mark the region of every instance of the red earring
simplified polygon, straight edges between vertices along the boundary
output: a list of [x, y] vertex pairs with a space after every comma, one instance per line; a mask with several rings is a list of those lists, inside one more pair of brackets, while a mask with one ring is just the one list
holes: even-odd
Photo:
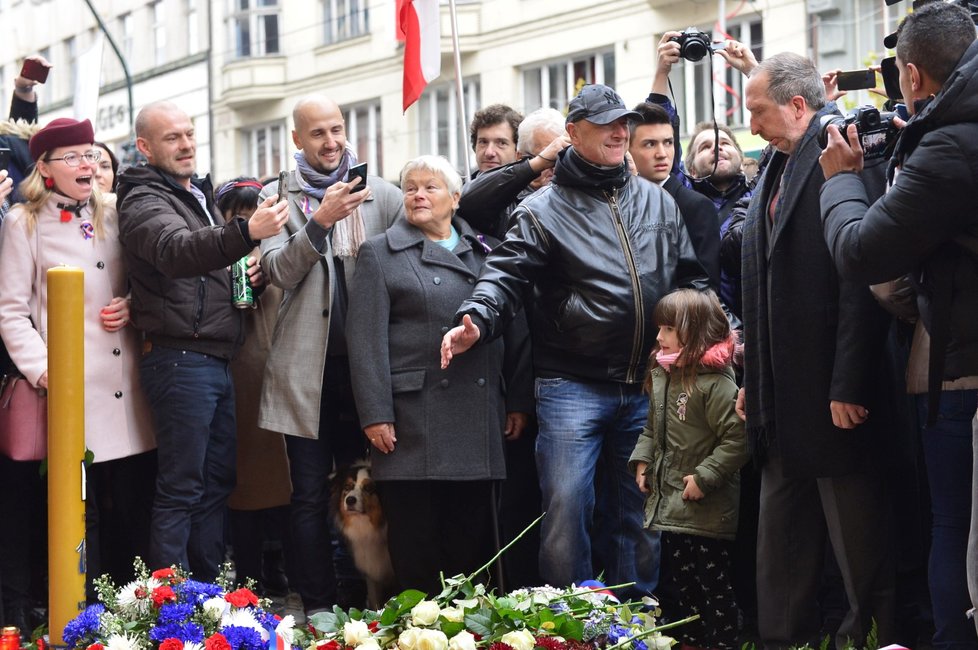
[[53, 189], [54, 185], [54, 183], [53, 178], [49, 177], [48, 177], [44, 179], [44, 184], [45, 188], [49, 189]]

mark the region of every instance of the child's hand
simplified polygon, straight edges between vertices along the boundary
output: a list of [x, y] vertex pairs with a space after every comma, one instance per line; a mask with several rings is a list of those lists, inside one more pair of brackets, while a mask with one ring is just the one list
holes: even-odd
[[643, 494], [647, 494], [649, 490], [647, 486], [645, 474], [648, 464], [644, 462], [636, 462], [636, 475], [635, 477], [638, 488]]
[[682, 496], [683, 500], [689, 500], [698, 501], [705, 497], [705, 495], [696, 484], [694, 475], [685, 475], [683, 479], [685, 486]]

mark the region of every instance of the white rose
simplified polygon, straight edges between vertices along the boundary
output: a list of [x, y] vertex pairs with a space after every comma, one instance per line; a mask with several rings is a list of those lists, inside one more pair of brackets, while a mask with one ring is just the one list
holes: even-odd
[[344, 637], [345, 645], [354, 647], [357, 646], [367, 639], [371, 638], [371, 634], [366, 623], [360, 620], [352, 620], [344, 623]]
[[212, 597], [205, 601], [202, 606], [203, 610], [208, 617], [216, 621], [220, 620], [229, 609], [230, 605], [223, 597]]
[[416, 650], [419, 636], [420, 630], [416, 628], [408, 628], [401, 633], [398, 638], [397, 644], [400, 650]]
[[440, 613], [440, 607], [435, 601], [421, 601], [411, 610], [412, 624], [416, 626], [430, 626], [436, 622]]
[[454, 622], [464, 622], [464, 612], [462, 608], [449, 607], [441, 610], [441, 614], [447, 621]]
[[465, 630], [458, 633], [449, 640], [448, 646], [448, 650], [476, 650], [475, 639], [473, 634]]
[[535, 646], [535, 640], [532, 634], [526, 630], [519, 630], [506, 633], [500, 638], [501, 642], [510, 645], [516, 650], [533, 650]]
[[448, 650], [448, 640], [446, 635], [439, 630], [426, 629], [422, 629], [419, 633], [417, 646], [417, 650]]
[[358, 650], [381, 650], [380, 646], [376, 638], [369, 638], [362, 641], [356, 648]]

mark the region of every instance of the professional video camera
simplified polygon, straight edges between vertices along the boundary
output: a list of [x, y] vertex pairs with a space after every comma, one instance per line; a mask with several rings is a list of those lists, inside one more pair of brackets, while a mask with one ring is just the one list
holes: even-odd
[[688, 61], [695, 62], [700, 61], [709, 53], [725, 48], [726, 42], [712, 44], [710, 35], [693, 27], [689, 27], [678, 36], [670, 37], [670, 41], [678, 42], [680, 46], [680, 56]]
[[855, 124], [862, 149], [864, 159], [869, 160], [882, 158], [886, 156], [890, 145], [897, 131], [892, 119], [897, 115], [893, 112], [880, 112], [877, 108], [868, 105], [857, 108], [845, 116], [833, 115], [825, 115], [821, 117], [819, 126], [818, 139], [820, 147], [824, 149], [827, 145], [828, 134], [826, 129], [830, 125], [836, 125], [845, 139], [847, 127], [851, 124]]

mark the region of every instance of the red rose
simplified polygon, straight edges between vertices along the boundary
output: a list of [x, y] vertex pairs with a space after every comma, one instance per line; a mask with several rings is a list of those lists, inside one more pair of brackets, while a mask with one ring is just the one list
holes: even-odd
[[134, 591], [134, 596], [138, 599], [142, 599], [147, 597], [148, 593], [144, 587], [137, 587]]
[[171, 587], [167, 586], [162, 586], [153, 589], [151, 596], [154, 606], [158, 608], [167, 602], [176, 602], [176, 595]]
[[325, 639], [317, 641], [316, 646], [317, 650], [340, 650], [341, 646], [338, 641], [334, 640], [326, 641]]
[[92, 644], [88, 646], [86, 650], [104, 650], [104, 646], [102, 644], [98, 643], [92, 643]]
[[166, 568], [162, 569], [158, 569], [151, 574], [153, 578], [160, 580], [167, 580], [176, 577], [176, 575], [172, 568]]
[[378, 630], [380, 625], [379, 621], [374, 621], [370, 622], [367, 626], [369, 631], [373, 633], [377, 631]]
[[171, 637], [164, 640], [159, 646], [159, 650], [182, 650], [184, 643], [180, 639]]
[[231, 650], [231, 647], [225, 636], [219, 633], [215, 633], [210, 637], [205, 640], [205, 650]]
[[258, 606], [258, 599], [256, 595], [248, 589], [242, 588], [225, 595], [224, 599], [234, 606], [241, 608], [250, 605]]

